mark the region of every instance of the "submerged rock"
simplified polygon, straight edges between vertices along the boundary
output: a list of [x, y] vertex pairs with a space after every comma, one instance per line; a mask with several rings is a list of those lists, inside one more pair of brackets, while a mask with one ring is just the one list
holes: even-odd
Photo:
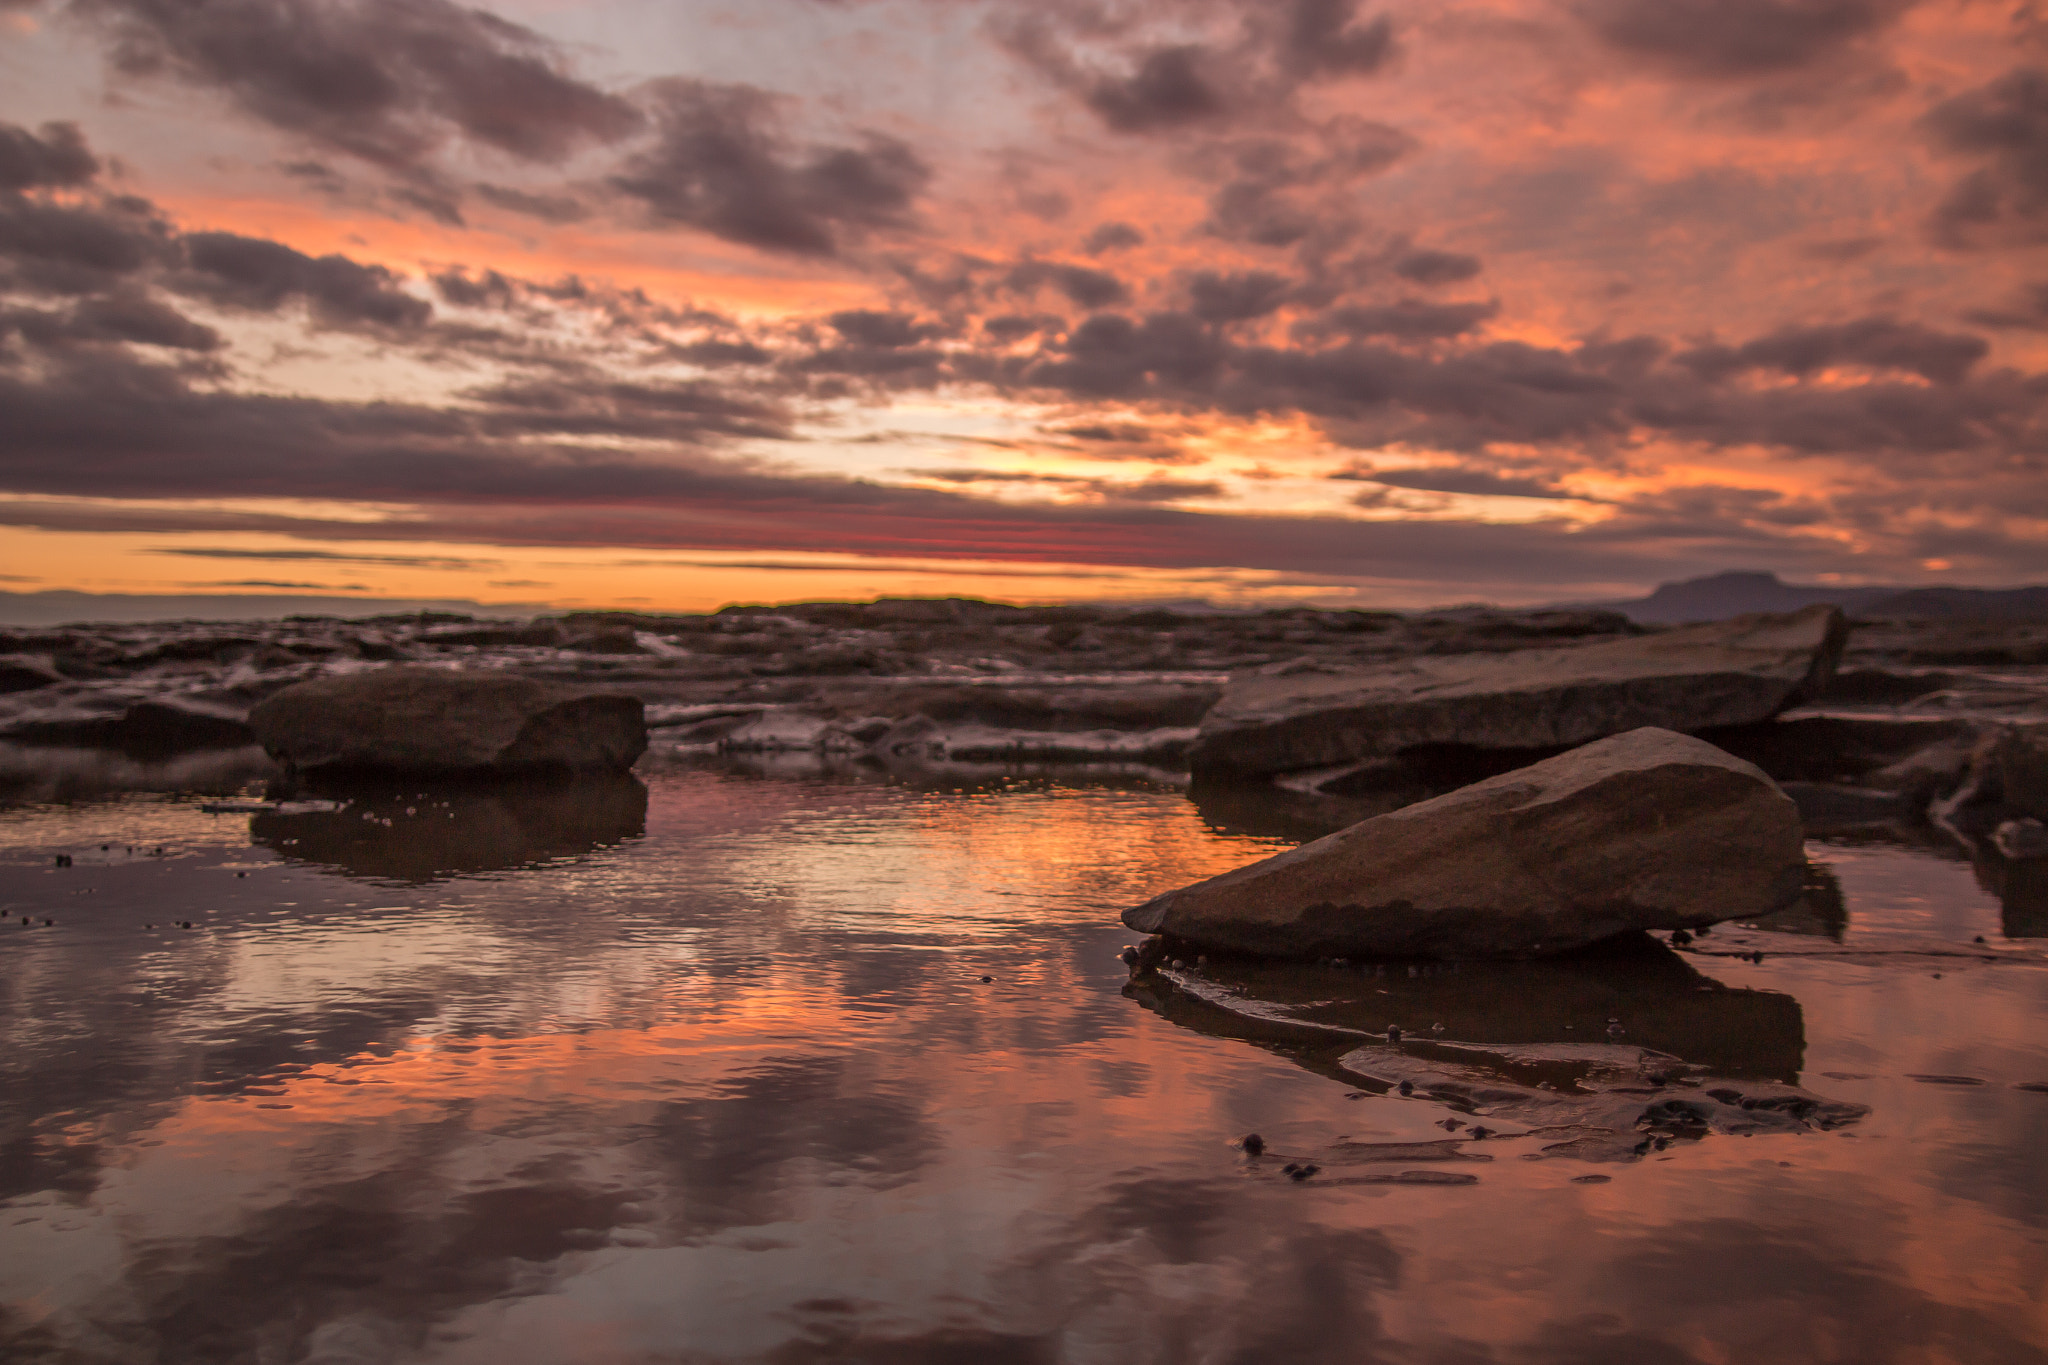
[[1760, 722], [1827, 688], [1845, 643], [1848, 631], [1840, 610], [1823, 606], [1785, 615], [1758, 614], [1649, 636], [1511, 653], [1419, 657], [1364, 669], [1255, 675], [1236, 678], [1204, 721], [1190, 761], [1196, 772], [1259, 774], [1323, 767], [1439, 746], [1503, 749], [1562, 748], [1648, 725], [1686, 732]]
[[1164, 895], [1124, 913], [1126, 926], [1199, 944], [1272, 956], [1457, 958], [1529, 955], [1567, 950], [1633, 930], [1686, 928], [1769, 915], [1800, 898], [1804, 863], [1799, 809], [1762, 771], [1704, 742], [1666, 730], [1642, 728], [1372, 819], [1258, 863]]
[[257, 743], [290, 769], [431, 774], [490, 774], [540, 770], [625, 771], [647, 749], [643, 703], [635, 697], [596, 693], [497, 673], [465, 673], [426, 668], [394, 668], [322, 678], [287, 687], [255, 706], [249, 718]]

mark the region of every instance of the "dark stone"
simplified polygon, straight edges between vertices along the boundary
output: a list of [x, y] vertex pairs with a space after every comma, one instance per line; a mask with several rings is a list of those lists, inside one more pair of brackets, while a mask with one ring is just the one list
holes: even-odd
[[186, 753], [239, 748], [255, 742], [250, 726], [237, 716], [181, 701], [149, 701], [136, 703], [118, 715], [41, 720], [19, 723], [0, 735], [4, 740], [28, 747], [114, 750], [140, 762], [156, 762]]
[[0, 655], [0, 693], [12, 693], [33, 690], [67, 681], [47, 660], [21, 654]]
[[1838, 609], [1818, 607], [1784, 616], [1758, 615], [1644, 636], [1555, 649], [1408, 659], [1365, 669], [1307, 669], [1243, 675], [1234, 680], [1204, 721], [1189, 762], [1196, 771], [1250, 775], [1333, 766], [1435, 746], [1499, 749], [1559, 748], [1642, 727], [1692, 731], [1760, 722], [1827, 688], [1848, 634]]
[[537, 771], [626, 771], [647, 747], [643, 705], [637, 697], [592, 692], [504, 674], [396, 667], [313, 680], [285, 688], [254, 707], [249, 720], [257, 739], [274, 758], [296, 771], [382, 772], [430, 775], [501, 774]]
[[1799, 899], [1805, 865], [1797, 808], [1762, 772], [1698, 739], [1646, 727], [1370, 820], [1296, 849], [1154, 899], [1123, 914], [1128, 927], [1203, 946], [1293, 958], [1350, 957], [1459, 958], [1560, 952], [1633, 930], [1691, 927], [1770, 914]]

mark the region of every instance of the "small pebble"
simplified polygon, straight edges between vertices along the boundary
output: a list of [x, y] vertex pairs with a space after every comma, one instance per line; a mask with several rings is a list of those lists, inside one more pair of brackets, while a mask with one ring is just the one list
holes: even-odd
[[1606, 1175], [1592, 1174], [1572, 1178], [1572, 1183], [1591, 1184], [1610, 1183], [1612, 1178]]
[[1488, 1129], [1483, 1126], [1474, 1126], [1471, 1130], [1469, 1136], [1475, 1140], [1482, 1140], [1492, 1135], [1492, 1130]]
[[1258, 1133], [1250, 1133], [1240, 1139], [1239, 1144], [1246, 1154], [1252, 1156], [1260, 1156], [1266, 1147], [1263, 1138]]
[[1693, 935], [1683, 928], [1672, 931], [1670, 939], [1671, 944], [1676, 947], [1682, 947], [1690, 945], [1693, 941]]
[[1445, 1026], [1442, 1022], [1437, 1022], [1432, 1025], [1431, 1031], [1435, 1034], [1440, 1034], [1445, 1031]]
[[1389, 1025], [1387, 1032], [1387, 1038], [1389, 1042], [1399, 1042], [1403, 1036], [1402, 1031], [1397, 1025]]
[[1412, 1081], [1406, 1080], [1402, 1080], [1397, 1087], [1398, 1093], [1404, 1096], [1411, 1096], [1414, 1092], [1414, 1086]]
[[1182, 959], [1177, 958], [1172, 960], [1171, 964], [1172, 968], [1179, 970], [1184, 969], [1186, 964]]
[[989, 984], [993, 983], [994, 979], [993, 975], [982, 975], [979, 981], [983, 984]]
[[237, 871], [236, 874], [237, 878], [246, 878], [248, 874], [246, 871]]
[[73, 866], [73, 859], [71, 855], [58, 854], [54, 858], [54, 866], [62, 868]]

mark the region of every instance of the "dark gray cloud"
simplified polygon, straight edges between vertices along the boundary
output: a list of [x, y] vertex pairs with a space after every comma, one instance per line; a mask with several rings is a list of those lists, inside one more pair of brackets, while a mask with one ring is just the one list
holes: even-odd
[[1225, 324], [1264, 316], [1278, 309], [1287, 299], [1293, 282], [1286, 277], [1269, 271], [1244, 271], [1228, 273], [1201, 270], [1188, 278], [1189, 312], [1205, 322]]
[[1402, 299], [1390, 304], [1348, 305], [1330, 310], [1302, 328], [1306, 335], [1342, 334], [1357, 338], [1383, 337], [1414, 341], [1446, 340], [1468, 334], [1499, 314], [1498, 301], [1441, 304], [1418, 299]]
[[1268, 248], [1301, 247], [1308, 256], [1322, 255], [1357, 234], [1361, 222], [1355, 189], [1359, 182], [1386, 171], [1419, 146], [1411, 135], [1386, 124], [1348, 116], [1331, 119], [1311, 137], [1253, 137], [1222, 147], [1221, 163], [1210, 177], [1218, 186], [1211, 194], [1205, 230], [1227, 240]]
[[1142, 244], [1146, 239], [1145, 234], [1134, 226], [1119, 220], [1099, 224], [1082, 243], [1082, 249], [1091, 254], [1099, 254], [1128, 248]]
[[1063, 263], [1029, 260], [1018, 263], [1008, 271], [1004, 281], [1011, 289], [1027, 293], [1049, 284], [1078, 306], [1090, 309], [1100, 309], [1126, 301], [1129, 297], [1128, 288], [1117, 276], [1108, 271]]
[[1853, 365], [1912, 373], [1937, 383], [1958, 384], [1990, 350], [1983, 338], [1965, 333], [1943, 332], [1884, 316], [1872, 316], [1841, 324], [1785, 327], [1736, 347], [1710, 346], [1692, 349], [1678, 356], [1678, 362], [1715, 381], [1744, 371], [1769, 370], [1804, 378], [1832, 366]]
[[1581, 0], [1577, 9], [1596, 33], [1614, 48], [1682, 75], [1708, 79], [1744, 79], [1781, 73], [1817, 65], [1887, 28], [1917, 0]]
[[1983, 163], [1955, 184], [1934, 211], [1929, 224], [1937, 243], [1952, 248], [2035, 244], [2048, 240], [2048, 69], [2021, 66], [1984, 86], [1936, 104], [1924, 117], [1921, 125], [1939, 148], [1954, 155], [1979, 159]]
[[188, 268], [176, 282], [180, 289], [220, 305], [272, 313], [291, 300], [303, 300], [316, 323], [340, 327], [420, 328], [432, 317], [431, 304], [403, 290], [397, 277], [381, 266], [364, 265], [337, 254], [315, 258], [273, 241], [221, 232], [188, 233], [183, 240]]
[[[1374, 75], [1392, 66], [1400, 51], [1391, 19], [1359, 14], [1358, 0], [1284, 0], [1277, 5], [1205, 4], [1172, 7], [1069, 5], [1017, 6], [1023, 17], [1000, 16], [994, 28], [1004, 48], [1094, 114], [1110, 131], [1133, 135], [1241, 131], [1245, 125], [1300, 125], [1300, 91], [1314, 82]], [[1181, 9], [1174, 23], [1160, 23], [1171, 8]], [[1205, 29], [1210, 33], [1200, 42], [1184, 35]]]
[[128, 78], [162, 74], [225, 93], [244, 111], [267, 123], [394, 171], [417, 172], [442, 142], [456, 137], [524, 161], [558, 162], [582, 146], [616, 141], [640, 127], [641, 116], [630, 103], [568, 75], [560, 53], [542, 36], [487, 12], [441, 0], [333, 0], [317, 5], [280, 0], [74, 0], [73, 10], [97, 22], [109, 34], [113, 63]]
[[922, 324], [910, 314], [865, 310], [848, 310], [828, 315], [826, 321], [847, 341], [864, 346], [888, 349], [914, 346], [939, 334], [942, 329], [928, 323]]
[[122, 280], [174, 260], [177, 248], [174, 230], [151, 206], [131, 198], [113, 198], [81, 203], [56, 203], [19, 194], [0, 193], [0, 260], [8, 266], [9, 282], [16, 288], [40, 293], [85, 294], [113, 288]]
[[655, 222], [685, 224], [744, 245], [801, 255], [832, 256], [851, 238], [872, 230], [905, 226], [932, 172], [907, 144], [879, 134], [864, 134], [856, 145], [796, 146], [780, 131], [778, 99], [754, 87], [677, 79], [658, 82], [650, 95], [658, 135], [653, 145], [632, 156], [611, 183], [621, 193], [638, 202]]
[[1476, 277], [1483, 270], [1483, 264], [1478, 257], [1466, 254], [1424, 249], [1406, 252], [1394, 262], [1393, 270], [1402, 278], [1421, 285], [1434, 286], [1464, 282]]
[[22, 309], [0, 312], [0, 336], [11, 330], [36, 347], [49, 350], [82, 343], [130, 343], [195, 352], [211, 352], [222, 346], [221, 338], [215, 330], [193, 321], [162, 302], [133, 290], [84, 299], [63, 310]]
[[94, 179], [101, 167], [74, 123], [48, 123], [41, 127], [39, 135], [12, 124], [0, 124], [0, 190], [18, 191], [36, 188], [80, 185]]
[[1391, 21], [1384, 15], [1362, 22], [1356, 14], [1356, 0], [1294, 0], [1287, 10], [1285, 33], [1276, 47], [1282, 66], [1296, 76], [1364, 75], [1379, 72], [1395, 58], [1398, 49]]
[[460, 557], [345, 553], [315, 550], [264, 550], [188, 547], [156, 547], [150, 553], [193, 558], [281, 562], [324, 562], [446, 568], [471, 568], [499, 562]]
[[473, 187], [478, 197], [498, 207], [546, 222], [560, 224], [582, 221], [591, 215], [590, 207], [572, 195], [539, 194], [487, 183], [479, 183]]
[[1176, 128], [1222, 115], [1225, 109], [1224, 97], [1201, 69], [1206, 52], [1197, 46], [1187, 45], [1156, 49], [1140, 56], [1129, 74], [1102, 77], [1087, 91], [1085, 102], [1111, 128], [1119, 132], [1140, 133]]
[[2038, 281], [2024, 287], [2012, 300], [2002, 306], [1969, 310], [1964, 319], [1975, 325], [1993, 328], [2037, 331], [2048, 330], [2048, 281]]
[[984, 470], [969, 467], [916, 469], [904, 471], [922, 478], [960, 485], [997, 484], [1021, 484], [1043, 486], [1114, 503], [1155, 504], [1221, 496], [1224, 488], [1215, 481], [1154, 477], [1139, 481], [1119, 480], [1097, 477], [1015, 471]]
[[1481, 469], [1449, 466], [1379, 470], [1364, 468], [1346, 471], [1335, 477], [1366, 480], [1385, 486], [1412, 490], [1486, 496], [1507, 496], [1546, 499], [1560, 499], [1574, 496], [1545, 479], [1501, 474]]

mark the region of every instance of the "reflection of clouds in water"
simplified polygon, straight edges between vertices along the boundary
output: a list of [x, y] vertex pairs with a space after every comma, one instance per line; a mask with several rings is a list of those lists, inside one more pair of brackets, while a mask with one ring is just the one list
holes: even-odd
[[[1261, 856], [1262, 845], [1205, 833], [1181, 795], [1078, 790], [954, 795], [657, 775], [643, 838], [554, 865], [392, 887], [298, 863], [238, 878], [216, 861], [93, 870], [103, 906], [70, 909], [78, 938], [25, 938], [3, 963], [0, 1146], [14, 1199], [0, 1248], [0, 1352], [33, 1359], [81, 1342], [88, 1358], [555, 1364], [561, 1361], [1397, 1361], [1541, 1365], [1588, 1360], [1815, 1360], [1850, 1342], [1871, 1358], [2019, 1359], [2044, 1344], [2026, 1270], [2048, 1180], [2036, 1152], [2048, 1099], [1992, 1086], [2048, 1076], [2037, 1035], [2048, 975], [2018, 966], [1929, 973], [1892, 963], [1683, 961], [1659, 975], [1540, 963], [1553, 989], [1477, 972], [1382, 980], [1392, 1019], [1519, 1027], [1543, 1038], [1626, 1005], [1632, 1040], [1775, 1076], [1792, 1067], [1815, 1089], [1876, 1107], [1857, 1134], [1712, 1139], [1576, 1187], [1577, 1162], [1495, 1159], [1465, 1188], [1327, 1187], [1248, 1177], [1224, 1140], [1256, 1126], [1281, 1150], [1444, 1138], [1442, 1105], [1368, 1097], [1262, 1047], [1177, 1027], [1123, 999], [1114, 911], [1159, 888]], [[126, 923], [154, 895], [206, 904], [204, 932], [143, 936]], [[1911, 1071], [1986, 1075], [1994, 1085], [1966, 1091], [1900, 1080]], [[1912, 1315], [1894, 1350], [1875, 1326], [1889, 1310]], [[1820, 1082], [1820, 1070], [1873, 1073], [1873, 1082]], [[23, 880], [51, 897], [82, 882]], [[197, 830], [240, 826], [184, 812]]]

